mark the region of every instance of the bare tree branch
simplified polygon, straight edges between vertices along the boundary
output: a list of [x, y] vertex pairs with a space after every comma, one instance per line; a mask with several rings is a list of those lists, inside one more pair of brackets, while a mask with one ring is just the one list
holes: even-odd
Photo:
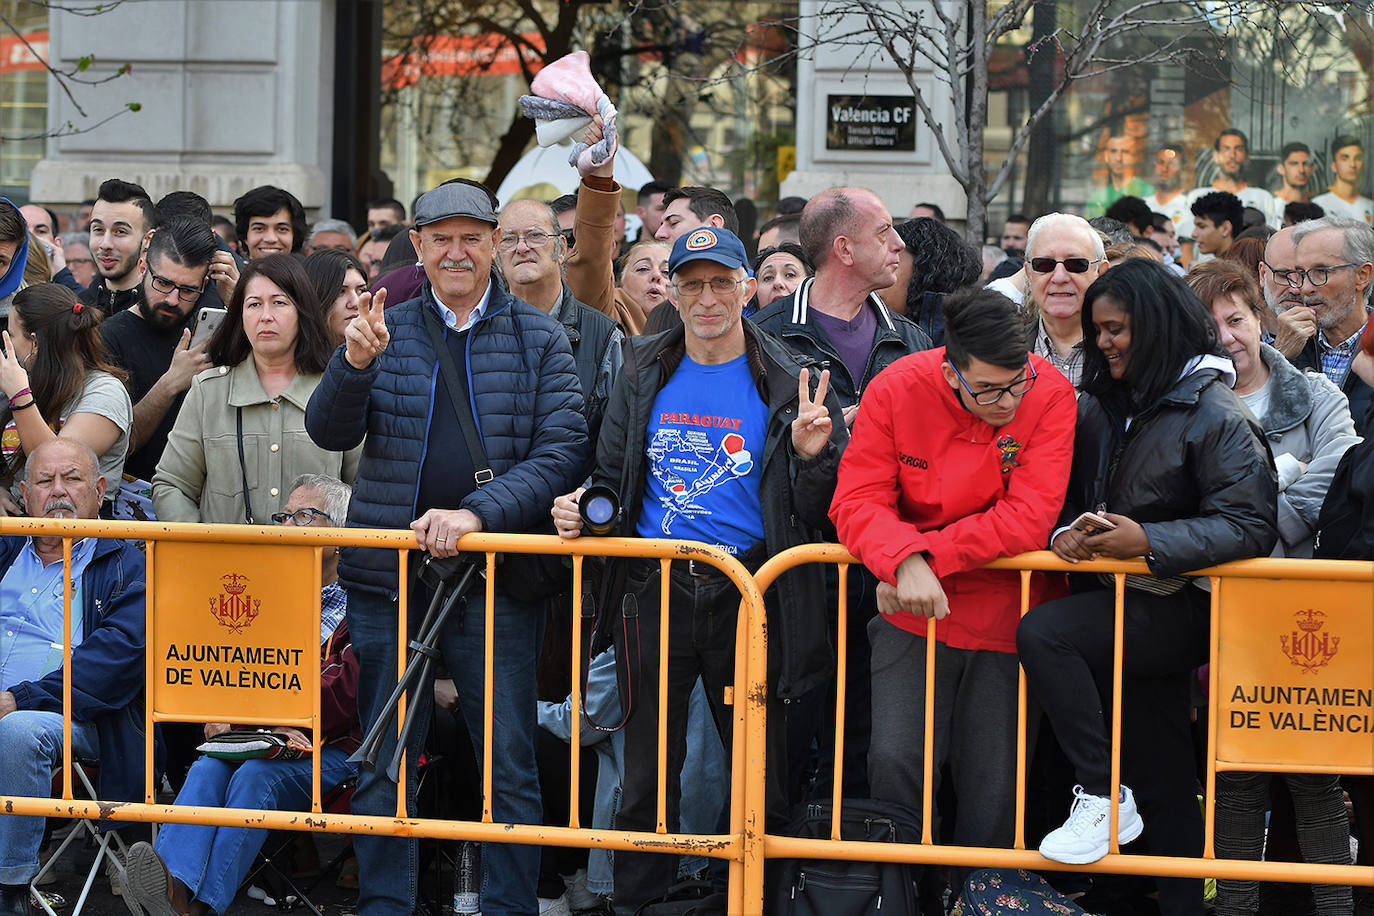
[[[0, 24], [16, 37], [34, 59], [39, 62], [54, 80], [80, 116], [84, 118], [89, 116], [73, 91], [72, 84], [95, 86], [113, 81], [131, 72], [131, 64], [125, 63], [112, 73], [96, 77], [81, 76], [96, 60], [91, 56], [82, 57], [74, 69], [57, 69], [37, 50], [23, 33], [4, 15], [0, 13]], [[69, 120], [63, 128], [34, 135], [0, 137], [8, 141], [28, 140], [77, 135], [91, 131], [124, 114], [140, 110], [141, 104], [129, 103], [95, 123], [79, 127]], [[122, 4], [126, 0], [113, 0], [102, 8], [72, 8], [40, 0], [30, 0], [36, 4], [51, 9], [57, 9], [85, 16], [93, 16]]]

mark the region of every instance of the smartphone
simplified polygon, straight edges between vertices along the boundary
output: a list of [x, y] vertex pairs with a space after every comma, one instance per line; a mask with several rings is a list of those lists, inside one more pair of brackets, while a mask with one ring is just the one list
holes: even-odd
[[1071, 525], [1072, 529], [1088, 536], [1098, 534], [1115, 529], [1117, 525], [1104, 517], [1094, 512], [1083, 512]]
[[190, 343], [190, 346], [194, 347], [209, 339], [221, 324], [227, 312], [225, 308], [202, 307], [198, 313]]

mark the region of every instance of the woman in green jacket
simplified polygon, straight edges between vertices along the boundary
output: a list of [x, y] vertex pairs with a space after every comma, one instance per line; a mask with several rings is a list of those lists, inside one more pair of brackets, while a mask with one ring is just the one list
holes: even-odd
[[345, 452], [325, 451], [314, 444], [304, 429], [305, 409], [332, 351], [324, 310], [302, 266], [293, 256], [281, 254], [250, 261], [241, 275], [223, 322], [210, 341], [209, 354], [217, 366], [196, 376], [179, 413], [153, 481], [153, 503], [159, 521], [265, 524], [286, 502], [290, 482], [303, 473], [330, 475], [352, 483], [361, 447]]

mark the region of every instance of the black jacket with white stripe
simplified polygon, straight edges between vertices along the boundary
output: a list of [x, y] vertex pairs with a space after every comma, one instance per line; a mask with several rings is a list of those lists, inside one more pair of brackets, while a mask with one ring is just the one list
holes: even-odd
[[856, 404], [867, 385], [879, 372], [903, 356], [933, 347], [930, 338], [921, 328], [904, 317], [890, 311], [876, 294], [869, 294], [866, 305], [876, 311], [877, 329], [862, 379], [854, 379], [839, 354], [833, 342], [823, 329], [810, 319], [809, 293], [815, 278], [807, 278], [792, 295], [773, 302], [751, 317], [755, 325], [776, 337], [805, 363], [814, 363], [830, 370], [830, 387], [844, 407]]

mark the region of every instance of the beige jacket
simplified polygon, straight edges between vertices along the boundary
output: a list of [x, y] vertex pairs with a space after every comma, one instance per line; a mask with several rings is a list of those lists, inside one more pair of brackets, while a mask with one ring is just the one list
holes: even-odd
[[[250, 357], [231, 369], [223, 367], [206, 370], [195, 378], [181, 408], [153, 480], [153, 503], [158, 520], [179, 522], [244, 523], [243, 470], [246, 474], [254, 523], [270, 524], [270, 516], [283, 508], [291, 481], [304, 472], [335, 476], [351, 484], [355, 474], [362, 446], [344, 453], [326, 451], [316, 446], [305, 431], [305, 409], [321, 375], [300, 373], [275, 400], [266, 395]], [[237, 410], [242, 409], [244, 461], [241, 470], [237, 430]]]
[[566, 265], [566, 280], [575, 297], [616, 321], [627, 336], [642, 334], [648, 314], [623, 289], [616, 287], [613, 261], [614, 241], [614, 225], [620, 193], [618, 183], [615, 191], [603, 191], [591, 188], [584, 182], [579, 186], [574, 228], [576, 243]]

